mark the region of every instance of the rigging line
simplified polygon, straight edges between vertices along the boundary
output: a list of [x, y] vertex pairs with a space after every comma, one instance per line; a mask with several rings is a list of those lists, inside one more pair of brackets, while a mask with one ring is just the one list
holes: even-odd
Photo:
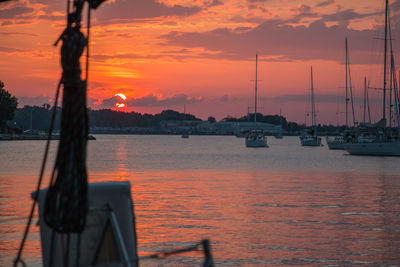
[[22, 240], [20, 246], [17, 256], [14, 261], [14, 265], [12, 266], [16, 266], [19, 262], [24, 264], [21, 257], [25, 242], [27, 238], [32, 220], [35, 209], [36, 204], [38, 201], [40, 192], [40, 188], [43, 178], [45, 168], [47, 160], [50, 144], [56, 116], [57, 110], [58, 100], [62, 79], [60, 79], [57, 88], [54, 106], [49, 129], [48, 137], [45, 149], [45, 151], [40, 172], [38, 183], [36, 189], [36, 193], [34, 196], [33, 204], [32, 205], [31, 210]]
[[[86, 53], [86, 73], [85, 77], [86, 85], [88, 81], [89, 67], [89, 45], [90, 29], [91, 25], [90, 21], [91, 17], [91, 8], [89, 3], [87, 18], [87, 36]], [[87, 90], [87, 85], [85, 89]]]
[[[368, 113], [369, 123], [371, 123], [371, 114], [370, 107], [369, 98], [369, 94], [368, 89], [367, 89], [366, 93], [367, 103], [367, 107]], [[368, 84], [367, 86], [369, 87], [366, 87], [369, 88], [370, 84], [370, 82], [368, 79]]]
[[[349, 86], [350, 92], [351, 104], [352, 112], [353, 122], [353, 126], [355, 126], [355, 118], [354, 105], [352, 85], [351, 77], [350, 66], [350, 60], [348, 52], [346, 53], [348, 68]], [[348, 49], [347, 42], [347, 37], [346, 40], [346, 49]]]

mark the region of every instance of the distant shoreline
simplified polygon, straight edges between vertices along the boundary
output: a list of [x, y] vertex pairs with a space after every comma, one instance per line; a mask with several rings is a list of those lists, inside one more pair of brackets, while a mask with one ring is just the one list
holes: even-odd
[[[16, 141], [35, 140], [46, 140], [48, 139], [48, 135], [37, 135], [19, 134], [0, 134], [0, 141]], [[60, 135], [58, 134], [54, 135], [53, 134], [51, 140], [60, 140]], [[88, 140], [96, 140], [96, 139], [93, 135], [89, 135]]]

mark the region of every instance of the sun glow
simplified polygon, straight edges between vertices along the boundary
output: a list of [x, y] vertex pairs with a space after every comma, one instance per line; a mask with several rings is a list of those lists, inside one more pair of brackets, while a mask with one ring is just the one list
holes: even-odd
[[117, 103], [115, 104], [117, 108], [121, 108], [125, 107], [125, 104], [121, 103]]
[[118, 94], [115, 94], [115, 96], [119, 96], [122, 100], [126, 100], [127, 98], [124, 94], [120, 93], [116, 93]]

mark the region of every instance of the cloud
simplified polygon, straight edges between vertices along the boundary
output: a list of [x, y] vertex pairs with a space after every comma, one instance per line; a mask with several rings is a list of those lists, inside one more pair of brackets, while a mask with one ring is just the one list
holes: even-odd
[[271, 0], [247, 0], [247, 2], [252, 3], [262, 3], [270, 1]]
[[54, 21], [65, 20], [65, 15], [61, 15], [59, 14], [55, 15], [49, 14], [45, 14], [47, 15], [42, 15], [38, 16], [39, 19], [46, 20]]
[[210, 3], [210, 7], [222, 5], [224, 5], [224, 2], [220, 0], [214, 0]]
[[196, 14], [202, 10], [200, 7], [196, 6], [186, 7], [187, 6], [177, 5], [169, 6], [154, 0], [121, 0], [107, 3], [94, 13], [94, 17], [96, 18], [97, 22], [103, 25], [117, 23], [133, 21], [140, 19], [147, 19], [172, 16], [181, 17], [190, 16]]
[[195, 58], [193, 57], [201, 58], [208, 53], [199, 53], [199, 51], [192, 51], [195, 49], [175, 49], [171, 49], [148, 51], [140, 53], [131, 53], [109, 54], [93, 54], [91, 57], [96, 61], [104, 62], [110, 59], [121, 59], [125, 60], [146, 59], [156, 59], [165, 58], [170, 59], [172, 58], [179, 61], [184, 59], [188, 57]]
[[121, 100], [121, 98], [117, 96], [112, 97], [104, 99], [99, 103], [92, 104], [97, 108], [114, 108], [117, 103], [125, 103], [129, 107], [166, 107], [180, 105], [185, 104], [189, 104], [198, 103], [203, 101], [203, 97], [190, 97], [184, 94], [178, 94], [170, 97], [162, 98], [157, 96], [153, 94], [148, 95], [140, 98], [130, 98], [125, 101]]
[[3, 53], [1, 52], [6, 53], [20, 52], [23, 50], [19, 49], [18, 49], [10, 47], [4, 47], [0, 46], [0, 53]]
[[202, 97], [190, 97], [184, 94], [178, 94], [171, 97], [164, 98], [160, 98], [152, 94], [147, 95], [141, 98], [132, 99], [127, 101], [129, 106], [147, 107], [152, 106], [152, 107], [169, 106], [174, 106], [184, 104], [191, 104], [200, 102], [204, 101]]
[[336, 1], [334, 0], [326, 0], [321, 2], [320, 2], [315, 5], [318, 7], [322, 7], [327, 6], [334, 3]]
[[116, 96], [112, 96], [114, 97], [104, 99], [98, 104], [95, 103], [94, 105], [98, 108], [114, 108], [117, 103], [119, 103], [123, 102], [120, 97]]
[[264, 22], [265, 20], [265, 18], [260, 16], [242, 17], [244, 16], [235, 16], [229, 19], [231, 22], [244, 23], [255, 23], [259, 24]]
[[39, 35], [31, 33], [19, 32], [0, 32], [1, 35], [8, 35], [12, 36], [17, 35], [15, 36], [22, 35], [33, 37], [37, 37]]
[[396, 0], [391, 4], [390, 8], [391, 6], [391, 10], [395, 11], [395, 12], [400, 10], [400, 0]]
[[321, 17], [323, 21], [328, 22], [337, 22], [342, 23], [344, 22], [349, 23], [351, 20], [363, 18], [373, 16], [380, 14], [380, 12], [377, 12], [362, 14], [356, 12], [352, 9], [345, 9], [347, 10], [339, 11], [333, 14], [323, 15]]
[[0, 9], [0, 19], [13, 19], [22, 15], [33, 12], [34, 10], [33, 8], [25, 6], [13, 6], [11, 7]]
[[369, 60], [371, 40], [376, 33], [376, 30], [360, 30], [350, 29], [345, 25], [339, 25], [327, 26], [324, 21], [320, 20], [311, 23], [308, 27], [287, 25], [283, 21], [277, 20], [267, 20], [254, 28], [245, 32], [240, 32], [226, 28], [221, 28], [205, 32], [183, 32], [173, 31], [165, 35], [159, 36], [168, 45], [172, 45], [187, 48], [202, 48], [210, 52], [208, 56], [214, 58], [220, 58], [234, 60], [248, 60], [254, 56], [254, 51], [258, 51], [262, 60], [284, 61], [307, 60], [329, 60], [342, 62], [344, 47], [344, 36], [351, 36], [350, 44], [352, 51], [352, 63], [371, 63]]
[[315, 12], [313, 12], [311, 7], [307, 5], [301, 5], [300, 7], [296, 9], [292, 9], [296, 14], [294, 18], [293, 19], [294, 21], [298, 21], [303, 18], [314, 18], [319, 16], [319, 14]]

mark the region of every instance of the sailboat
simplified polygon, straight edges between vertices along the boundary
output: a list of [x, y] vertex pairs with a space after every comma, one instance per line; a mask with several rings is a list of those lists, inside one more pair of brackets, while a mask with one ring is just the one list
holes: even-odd
[[266, 139], [262, 130], [257, 130], [257, 81], [258, 83], [257, 76], [257, 72], [258, 56], [256, 53], [256, 63], [255, 82], [255, 95], [254, 99], [255, 103], [254, 112], [254, 126], [255, 124], [254, 130], [250, 131], [247, 135], [245, 139], [246, 148], [247, 147], [268, 147]]
[[[346, 73], [345, 78], [346, 76], [345, 95], [345, 126], [346, 128], [344, 132], [339, 135], [332, 138], [327, 137], [326, 139], [329, 149], [342, 150], [351, 142], [350, 138], [353, 134], [351, 130], [349, 130], [348, 109], [348, 103], [350, 100], [352, 110], [353, 122], [353, 126], [355, 126], [355, 118], [353, 97], [351, 80], [350, 63], [348, 49], [348, 42], [346, 36], [345, 41], [345, 67]], [[350, 99], [349, 96], [349, 90], [350, 92]]]
[[[345, 149], [350, 155], [365, 155], [388, 156], [400, 156], [400, 143], [399, 134], [400, 130], [399, 119], [399, 94], [397, 85], [396, 74], [394, 63], [394, 59], [392, 47], [392, 39], [391, 32], [388, 0], [385, 0], [385, 27], [384, 50], [384, 60], [383, 69], [384, 67], [383, 84], [382, 111], [382, 119], [374, 124], [366, 124], [362, 125], [363, 132], [361, 132], [359, 138], [355, 139], [354, 143], [349, 144]], [[388, 41], [389, 39], [391, 64], [390, 73], [390, 84], [389, 103], [386, 102], [387, 86], [387, 73]], [[392, 123], [392, 95], [394, 99], [394, 105], [396, 110], [397, 124], [397, 133], [394, 133], [391, 123]], [[386, 109], [389, 104], [389, 127], [387, 126]], [[365, 139], [364, 135], [370, 138]]]
[[300, 136], [301, 145], [304, 146], [321, 146], [321, 138], [317, 136], [316, 120], [315, 103], [314, 94], [313, 79], [313, 75], [312, 66], [311, 68], [311, 96], [312, 116], [312, 128], [311, 133], [310, 135]]

